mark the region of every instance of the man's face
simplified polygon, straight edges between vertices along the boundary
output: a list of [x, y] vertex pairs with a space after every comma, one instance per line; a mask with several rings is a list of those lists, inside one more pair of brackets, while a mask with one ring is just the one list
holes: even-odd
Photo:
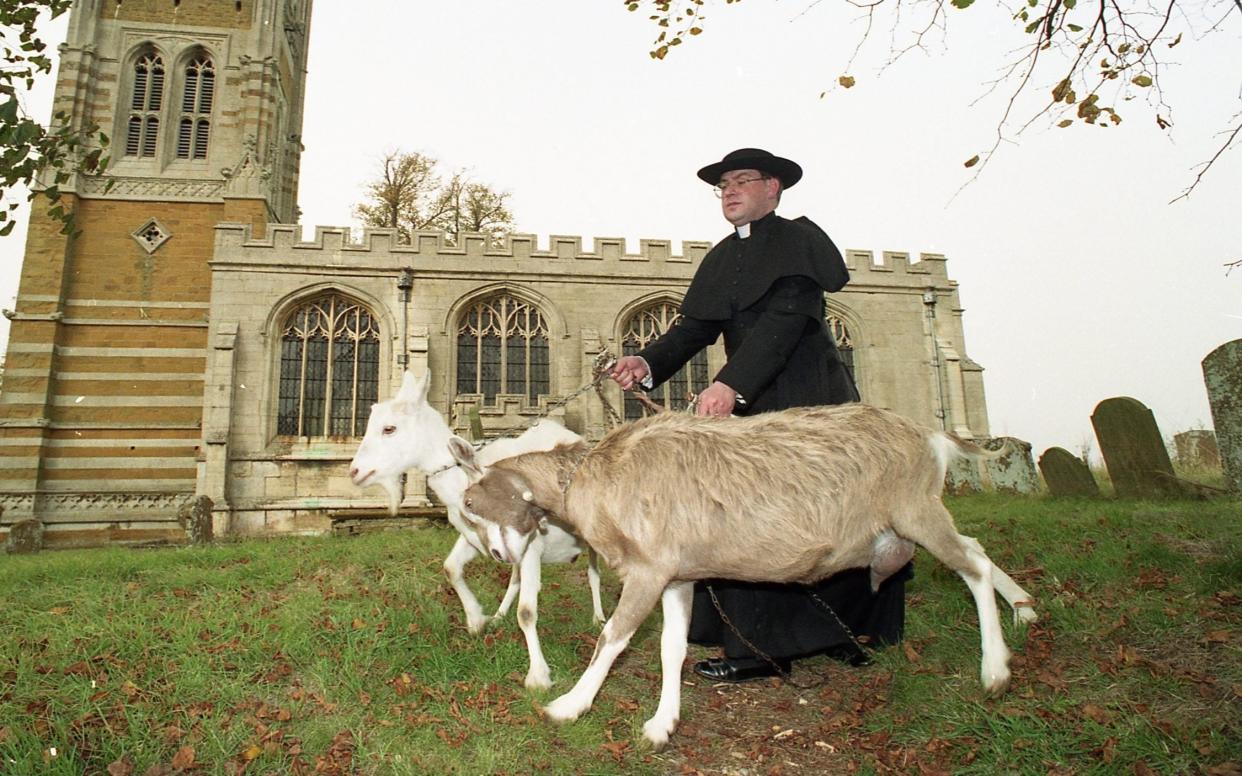
[[722, 212], [727, 221], [736, 226], [752, 222], [761, 218], [774, 210], [778, 202], [779, 181], [773, 177], [762, 177], [766, 174], [754, 169], [733, 170], [722, 174], [718, 187], [722, 190], [721, 202]]

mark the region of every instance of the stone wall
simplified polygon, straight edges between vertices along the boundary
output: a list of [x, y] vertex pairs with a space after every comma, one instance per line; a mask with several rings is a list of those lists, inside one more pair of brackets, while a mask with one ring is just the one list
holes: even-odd
[[[335, 289], [370, 308], [381, 330], [380, 399], [392, 396], [400, 382], [403, 342], [410, 367], [431, 370], [430, 401], [443, 412], [454, 404], [455, 342], [457, 317], [476, 300], [502, 290], [536, 305], [550, 329], [551, 402], [589, 381], [592, 359], [602, 347], [618, 354], [624, 324], [635, 310], [660, 299], [677, 303], [709, 244], [684, 242], [678, 254], [668, 240], [643, 240], [634, 254], [620, 238], [596, 238], [587, 248], [580, 237], [551, 236], [543, 246], [533, 235], [514, 235], [495, 245], [482, 236], [466, 235], [460, 245], [450, 245], [440, 233], [418, 233], [410, 245], [399, 245], [389, 230], [367, 230], [353, 243], [347, 230], [321, 227], [305, 242], [296, 228], [278, 225], [257, 236], [245, 225], [220, 224], [212, 263], [211, 356], [205, 383], [208, 405], [198, 491], [216, 501], [221, 532], [268, 533], [309, 528], [314, 510], [383, 506], [379, 492], [358, 492], [345, 473], [356, 439], [291, 439], [274, 433], [281, 326], [289, 310], [318, 293]], [[849, 327], [860, 386], [866, 400], [940, 428], [942, 406], [948, 428], [969, 438], [988, 435], [980, 368], [966, 358], [956, 284], [947, 277], [943, 256], [927, 255], [912, 265], [904, 254], [885, 254], [879, 263], [866, 251], [847, 253], [853, 279], [846, 291], [828, 296], [830, 312]], [[604, 413], [592, 392], [565, 408], [565, 424], [593, 439], [605, 431]], [[488, 429], [520, 427], [541, 411], [514, 397], [480, 413]], [[397, 281], [405, 268], [414, 274], [410, 302], [403, 312]], [[425, 504], [421, 478], [411, 477], [406, 505]], [[467, 421], [464, 406], [456, 402], [453, 424], [464, 433]], [[710, 374], [724, 363], [719, 344], [709, 351]], [[941, 361], [940, 375], [932, 372], [933, 346]], [[615, 406], [619, 406], [619, 390], [607, 386]]]

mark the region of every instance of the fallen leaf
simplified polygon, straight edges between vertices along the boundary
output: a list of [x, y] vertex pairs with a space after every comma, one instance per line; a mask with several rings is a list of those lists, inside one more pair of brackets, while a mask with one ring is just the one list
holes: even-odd
[[623, 760], [625, 751], [629, 748], [630, 744], [628, 741], [618, 741], [616, 742], [602, 744], [601, 748], [609, 752], [618, 763]]
[[131, 776], [134, 770], [134, 766], [127, 756], [123, 756], [109, 764], [106, 769], [109, 776]]
[[183, 770], [190, 767], [194, 764], [195, 754], [193, 747], [189, 746], [183, 746], [177, 752], [172, 759], [171, 763], [174, 768]]
[[1107, 725], [1111, 723], [1113, 719], [1113, 715], [1104, 709], [1094, 704], [1088, 703], [1081, 710], [1083, 715], [1100, 725]]

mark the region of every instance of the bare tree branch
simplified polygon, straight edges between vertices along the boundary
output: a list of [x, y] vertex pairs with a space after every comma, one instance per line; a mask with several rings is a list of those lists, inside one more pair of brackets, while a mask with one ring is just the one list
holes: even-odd
[[[1171, 129], [1173, 112], [1161, 83], [1164, 57], [1188, 35], [1198, 40], [1208, 16], [1224, 6], [1228, 10], [1208, 25], [1208, 31], [1218, 31], [1235, 10], [1242, 11], [1241, 0], [1015, 0], [1012, 19], [1029, 39], [1015, 50], [999, 77], [988, 84], [984, 97], [1003, 86], [1011, 86], [990, 148], [965, 163], [973, 172], [967, 184], [975, 181], [1001, 146], [1045, 118], [1064, 129], [1078, 123], [1102, 127], [1120, 125], [1122, 105], [1142, 95], [1161, 130]], [[966, 10], [977, 1], [973, 0], [923, 0], [841, 0], [861, 12], [862, 29], [837, 82], [847, 89], [855, 84], [850, 72], [877, 28], [882, 9], [890, 13], [889, 51], [881, 74], [910, 52], [926, 51], [933, 31], [947, 32], [949, 7]], [[712, 6], [714, 0], [625, 0], [628, 9], [651, 8], [651, 19], [661, 30], [651, 56], [661, 59], [686, 37], [701, 34], [705, 8]], [[1025, 96], [1042, 88], [1041, 82], [1047, 83], [1053, 97], [1015, 127], [1010, 127], [1016, 112], [1024, 110]], [[1240, 122], [1202, 168], [1182, 196], [1191, 192], [1239, 135]], [[805, 0], [804, 9], [792, 18], [800, 21], [811, 8], [818, 7], [823, 0]], [[1061, 75], [1056, 81], [1044, 81], [1049, 68]], [[736, 4], [742, 0], [715, 0], [715, 6]]]

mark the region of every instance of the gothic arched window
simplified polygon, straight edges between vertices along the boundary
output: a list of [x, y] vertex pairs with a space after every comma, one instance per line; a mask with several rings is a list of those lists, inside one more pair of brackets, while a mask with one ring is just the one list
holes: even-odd
[[[680, 317], [675, 304], [668, 302], [659, 302], [636, 311], [627, 321], [622, 334], [622, 351], [625, 356], [634, 354], [669, 330]], [[650, 399], [670, 409], [677, 410], [684, 409], [688, 404], [687, 393], [697, 394], [709, 386], [706, 351], [700, 351], [680, 370], [671, 378], [648, 395]], [[643, 408], [630, 394], [626, 392], [624, 400], [624, 414], [627, 421], [643, 417]]]
[[156, 155], [162, 105], [164, 78], [164, 67], [161, 58], [153, 51], [149, 51], [135, 59], [133, 70], [131, 96], [126, 129], [124, 155], [128, 157], [152, 158]]
[[214, 66], [209, 56], [200, 53], [189, 61], [184, 70], [184, 84], [176, 147], [176, 155], [178, 159], [206, 160], [207, 156], [215, 82]]
[[378, 398], [379, 331], [373, 315], [363, 306], [338, 294], [326, 294], [300, 305], [288, 316], [282, 332], [277, 434], [310, 437], [335, 436], [360, 436], [364, 433], [370, 407]]
[[509, 294], [501, 294], [476, 302], [463, 313], [457, 331], [457, 394], [483, 394], [486, 403], [494, 403], [497, 394], [520, 394], [533, 405], [540, 395], [549, 393], [549, 340], [547, 322], [536, 307]]
[[854, 346], [850, 332], [842, 320], [830, 314], [826, 320], [830, 331], [835, 341], [843, 363], [852, 380], [858, 385], [854, 355]]

